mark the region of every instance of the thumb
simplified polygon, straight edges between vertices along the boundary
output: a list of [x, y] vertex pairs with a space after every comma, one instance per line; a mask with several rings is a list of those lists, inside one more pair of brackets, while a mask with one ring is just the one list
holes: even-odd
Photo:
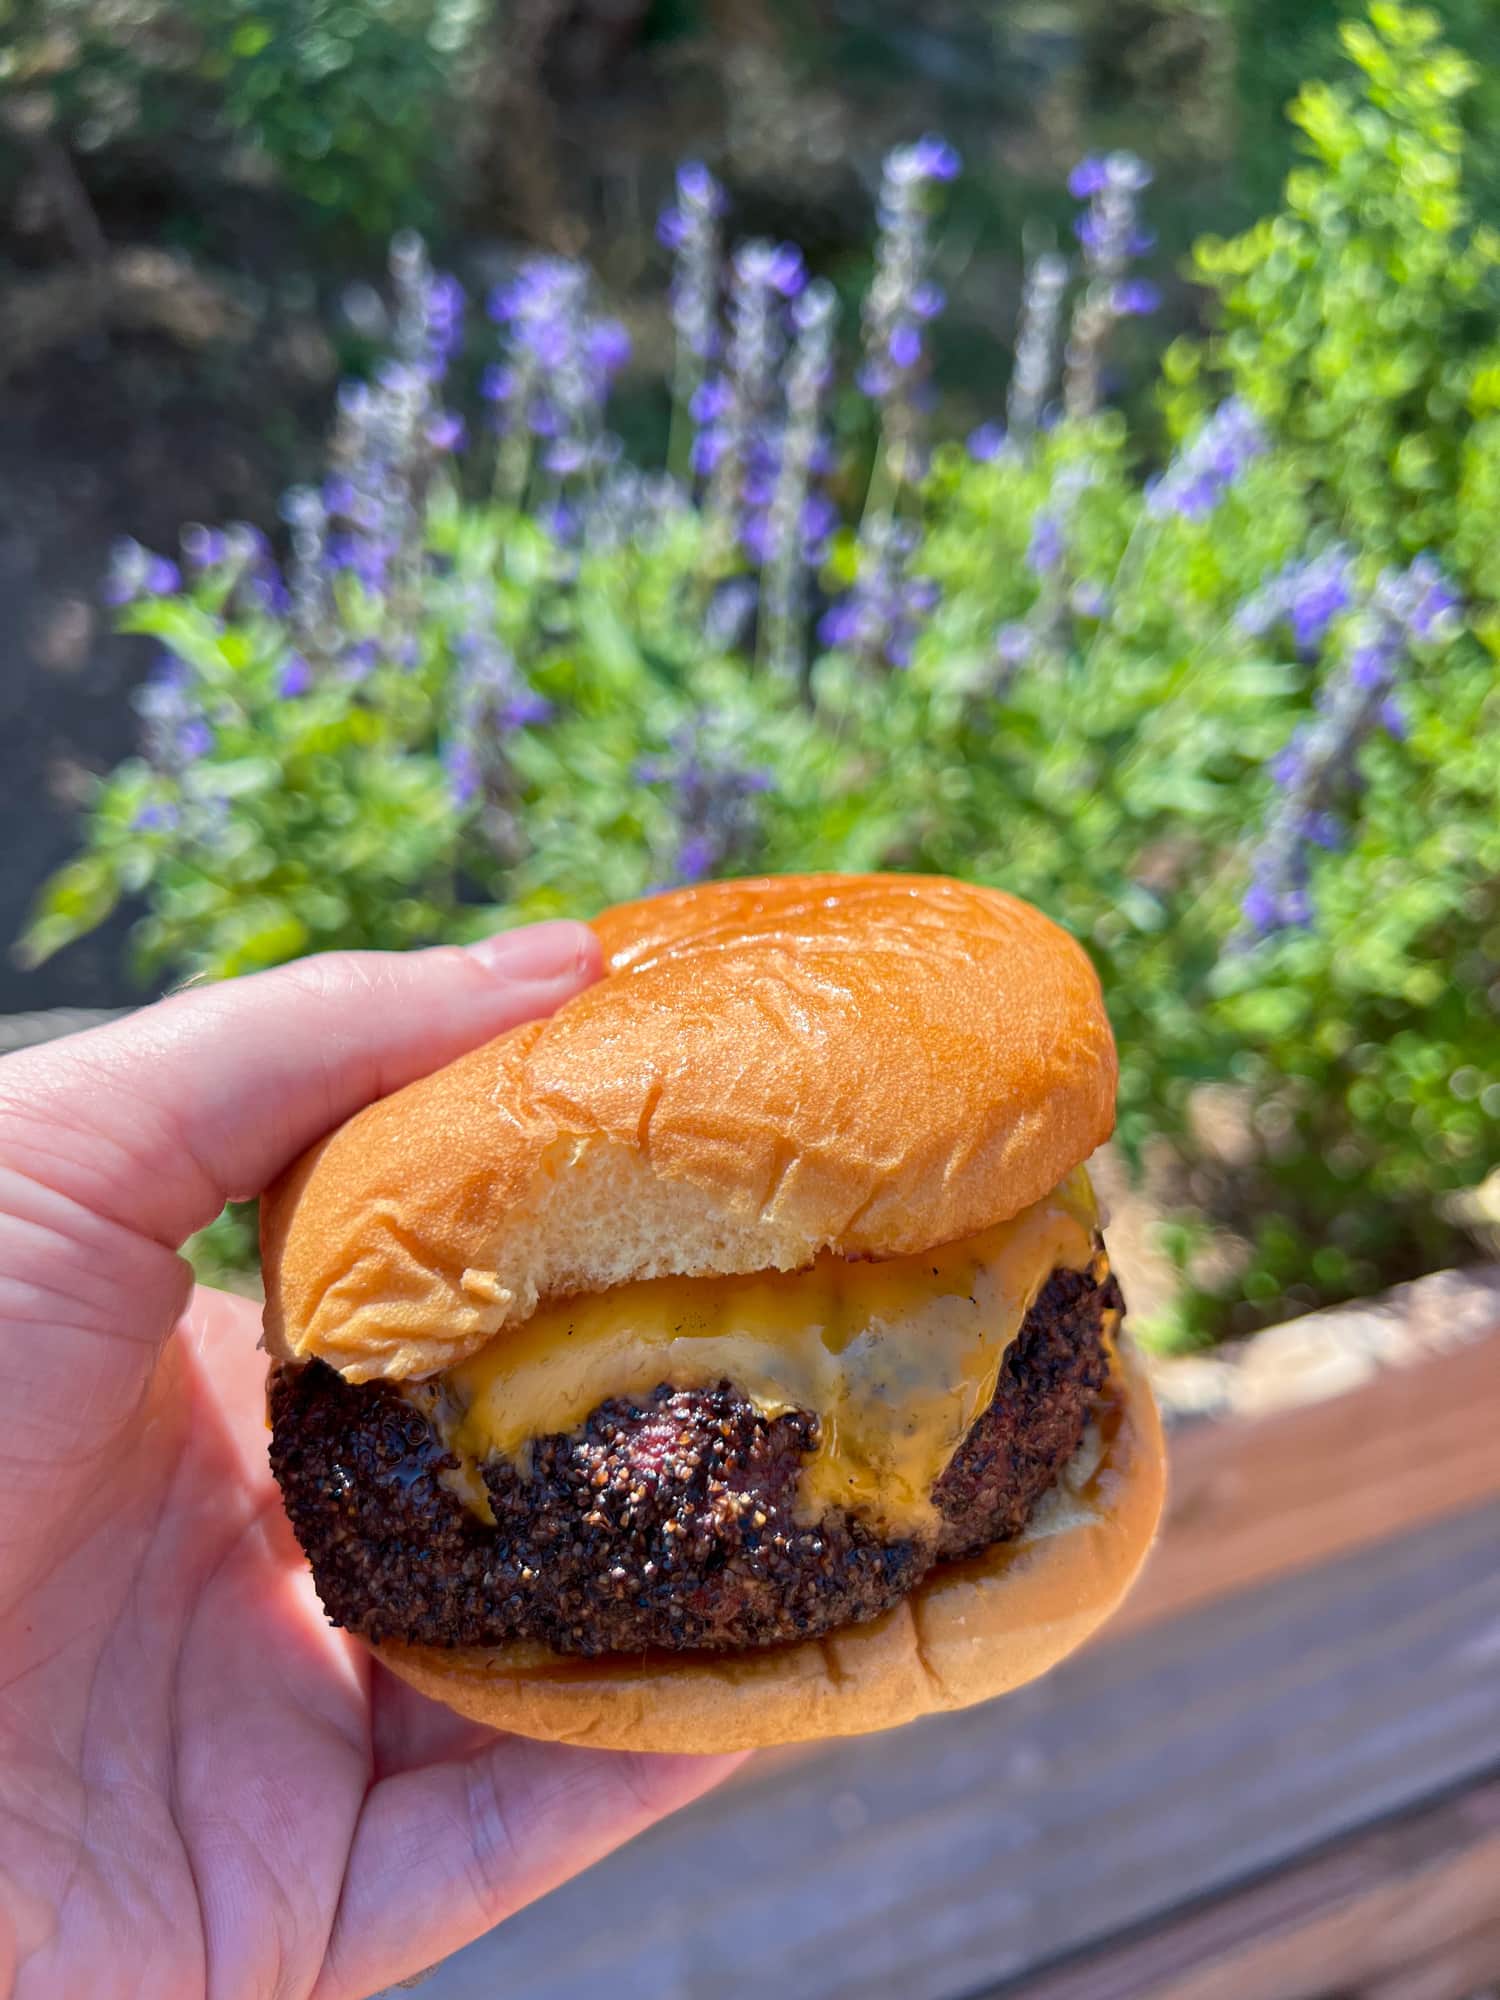
[[469, 948], [443, 947], [405, 954], [345, 953], [317, 957], [248, 978], [177, 994], [123, 1021], [0, 1061], [0, 1355], [28, 1378], [31, 1414], [40, 1420], [80, 1409], [79, 1383], [87, 1383], [86, 1407], [104, 1421], [124, 1416], [138, 1397], [158, 1344], [186, 1300], [190, 1276], [174, 1250], [230, 1198], [253, 1196], [310, 1143], [362, 1105], [529, 1018], [549, 1013], [599, 972], [599, 944], [585, 925], [558, 921], [506, 934]]

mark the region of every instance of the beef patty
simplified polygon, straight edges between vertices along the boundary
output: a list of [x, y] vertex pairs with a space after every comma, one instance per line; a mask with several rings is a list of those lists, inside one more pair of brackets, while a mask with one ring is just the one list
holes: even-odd
[[1059, 1269], [1048, 1281], [1006, 1355], [992, 1403], [976, 1421], [934, 1490], [938, 1520], [933, 1534], [886, 1541], [859, 1517], [836, 1510], [809, 1524], [794, 1513], [800, 1470], [819, 1443], [817, 1417], [806, 1410], [767, 1418], [728, 1382], [689, 1391], [664, 1384], [646, 1397], [604, 1401], [577, 1431], [534, 1441], [529, 1471], [496, 1459], [482, 1468], [496, 1524], [484, 1524], [437, 1475], [456, 1464], [423, 1414], [388, 1383], [349, 1384], [321, 1362], [272, 1370], [270, 1461], [329, 1618], [375, 1642], [392, 1639], [437, 1646], [485, 1646], [525, 1637], [567, 1654], [751, 1647], [808, 1637], [871, 1618], [907, 1594], [934, 1563], [1016, 1535], [1079, 1442], [1092, 1404], [1107, 1377], [1103, 1316], [1121, 1305], [1116, 1281]]

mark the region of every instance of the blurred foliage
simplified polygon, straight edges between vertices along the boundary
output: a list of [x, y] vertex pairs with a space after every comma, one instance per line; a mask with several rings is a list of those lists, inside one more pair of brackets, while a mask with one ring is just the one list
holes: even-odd
[[431, 220], [431, 201], [454, 152], [453, 118], [486, 0], [183, 0], [203, 36], [203, 74], [222, 90], [222, 113], [232, 128], [272, 161], [284, 185], [323, 214], [354, 226], [363, 235], [382, 234], [401, 223]]
[[[139, 589], [128, 622], [166, 649], [172, 698], [189, 694], [190, 747], [131, 760], [100, 785], [83, 854], [46, 891], [28, 940], [38, 957], [97, 923], [121, 896], [143, 896], [142, 962], [221, 976], [339, 943], [393, 947], [612, 901], [685, 876], [801, 867], [934, 869], [1001, 884], [1035, 900], [1083, 939], [1100, 967], [1122, 1051], [1120, 1142], [1176, 1198], [1183, 1299], [1159, 1339], [1195, 1341], [1409, 1276], [1459, 1252], [1441, 1198], [1500, 1166], [1499, 580], [1491, 525], [1500, 491], [1500, 380], [1493, 242], [1465, 207], [1459, 103], [1472, 75], [1422, 11], [1383, 0], [1343, 36], [1351, 67], [1297, 102], [1305, 153], [1275, 214], [1197, 258], [1215, 313], [1209, 338], [1168, 350], [1160, 391], [1177, 452], [1161, 481], [1122, 414], [1096, 409], [998, 449], [941, 445], [921, 490], [900, 497], [907, 598], [924, 609], [908, 665], [894, 668], [893, 611], [873, 648], [829, 626], [803, 678], [770, 671], [752, 615], [725, 615], [758, 570], [726, 558], [710, 505], [618, 466], [577, 486], [539, 472], [510, 486], [476, 450], [467, 486], [440, 460], [410, 486], [422, 547], [402, 586], [333, 578], [339, 631], [374, 654], [355, 672], [300, 660], [298, 616], [222, 560]], [[1392, 637], [1377, 608], [1417, 572], [1449, 579], [1456, 602], [1406, 631], [1394, 697], [1341, 740], [1299, 835], [1306, 913], [1256, 925], [1247, 896], [1288, 796], [1287, 766]], [[815, 580], [819, 604], [871, 591], [872, 507], [846, 490], [849, 517]], [[1349, 579], [1311, 627], [1264, 605], [1293, 576], [1335, 558]], [[476, 660], [488, 660], [505, 698], [475, 725]]]
[[[1476, 377], [1500, 380], [1494, 316], [1500, 299], [1500, 234], [1473, 224], [1461, 183], [1464, 140], [1456, 106], [1475, 81], [1472, 66], [1438, 40], [1437, 20], [1427, 13], [1375, 6], [1371, 24], [1346, 27], [1344, 44], [1362, 73], [1362, 84], [1310, 84], [1292, 103], [1290, 117], [1306, 138], [1311, 160], [1288, 177], [1284, 207], [1232, 242], [1204, 241], [1196, 251], [1196, 275], [1218, 295], [1221, 328], [1202, 360], [1272, 422], [1332, 518], [1371, 552], [1389, 556], [1449, 545], [1456, 531], [1459, 461], [1470, 445], [1462, 416]], [[1168, 358], [1169, 378], [1190, 385], [1201, 358], [1186, 344]], [[1190, 393], [1172, 398], [1179, 433], [1202, 406]]]
[[[1224, 0], [1236, 44], [1232, 118], [1236, 129], [1235, 194], [1255, 212], [1272, 203], [1289, 160], [1290, 142], [1284, 112], [1305, 78], [1334, 71], [1340, 54], [1342, 26], [1363, 16], [1360, 0]], [[1464, 123], [1466, 183], [1479, 213], [1493, 214], [1500, 185], [1500, 33], [1491, 0], [1445, 0], [1440, 11], [1444, 41], [1473, 64], [1473, 86], [1460, 108]]]
[[200, 1282], [256, 1296], [261, 1292], [256, 1264], [258, 1253], [258, 1204], [253, 1201], [230, 1203], [214, 1221], [198, 1232], [182, 1247]]
[[466, 94], [476, 34], [489, 11], [485, 0], [0, 0], [0, 98], [27, 103], [26, 126], [42, 124], [83, 155], [142, 144], [211, 158], [216, 149], [241, 177], [257, 168], [302, 202], [313, 219], [361, 241], [381, 237], [400, 224], [434, 219], [436, 197], [457, 166], [455, 115]]

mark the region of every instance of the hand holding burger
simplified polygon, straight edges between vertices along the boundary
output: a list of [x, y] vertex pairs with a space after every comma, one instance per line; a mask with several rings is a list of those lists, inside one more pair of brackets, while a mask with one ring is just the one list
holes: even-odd
[[[1114, 1057], [1091, 970], [1062, 933], [1013, 900], [943, 882], [814, 878], [695, 891], [458, 951], [333, 957], [172, 999], [125, 1022], [0, 1063], [0, 1332], [10, 1408], [0, 1469], [0, 1993], [25, 1999], [144, 1992], [359, 1996], [420, 1970], [722, 1776], [734, 1757], [654, 1755], [874, 1727], [995, 1693], [1046, 1668], [1106, 1616], [1145, 1552], [1161, 1495], [1155, 1413], [1116, 1332], [1119, 1306], [1080, 1164], [1111, 1124]], [[223, 1204], [276, 1182], [265, 1210], [272, 1465], [251, 1304], [192, 1287], [175, 1247]]]
[[198, 1291], [174, 1247], [232, 1197], [253, 1195], [316, 1137], [360, 1106], [565, 1000], [598, 971], [598, 946], [582, 925], [546, 925], [472, 950], [334, 956], [173, 998], [126, 1021], [0, 1061], [0, 1341], [8, 1406], [0, 1455], [0, 1987], [7, 2000], [104, 2000], [141, 1995], [357, 2000], [437, 1960], [723, 1775], [725, 1759], [621, 1756], [492, 1736], [415, 1695], [324, 1619], [267, 1468], [261, 1316], [251, 1301]]

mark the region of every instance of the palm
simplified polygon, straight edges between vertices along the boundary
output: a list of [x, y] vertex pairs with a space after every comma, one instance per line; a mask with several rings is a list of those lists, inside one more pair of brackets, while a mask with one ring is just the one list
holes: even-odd
[[[0, 1861], [27, 1889], [12, 1900], [10, 1953], [47, 1996], [114, 1994], [359, 1997], [441, 1955], [709, 1782], [714, 1770], [699, 1760], [625, 1758], [496, 1738], [417, 1697], [326, 1624], [281, 1511], [266, 1461], [263, 1380], [254, 1308], [224, 1295], [200, 1291], [154, 1372], [146, 1414], [94, 1456], [75, 1535], [43, 1541], [19, 1518], [5, 1523], [0, 1651], [8, 1663], [0, 1709]], [[0, 1903], [0, 1970], [7, 1944]]]
[[409, 1692], [324, 1621], [268, 1474], [258, 1315], [246, 1301], [189, 1290], [176, 1247], [232, 1197], [257, 1194], [304, 1148], [359, 1107], [518, 1024], [553, 1011], [599, 971], [599, 943], [583, 925], [557, 921], [457, 949], [330, 956], [161, 1002], [132, 1018], [0, 1064], [0, 1569], [0, 1995], [9, 2000], [342, 2000], [366, 1995], [438, 1959], [723, 1775], [733, 1759], [626, 1756], [545, 1746], [476, 1729]]

